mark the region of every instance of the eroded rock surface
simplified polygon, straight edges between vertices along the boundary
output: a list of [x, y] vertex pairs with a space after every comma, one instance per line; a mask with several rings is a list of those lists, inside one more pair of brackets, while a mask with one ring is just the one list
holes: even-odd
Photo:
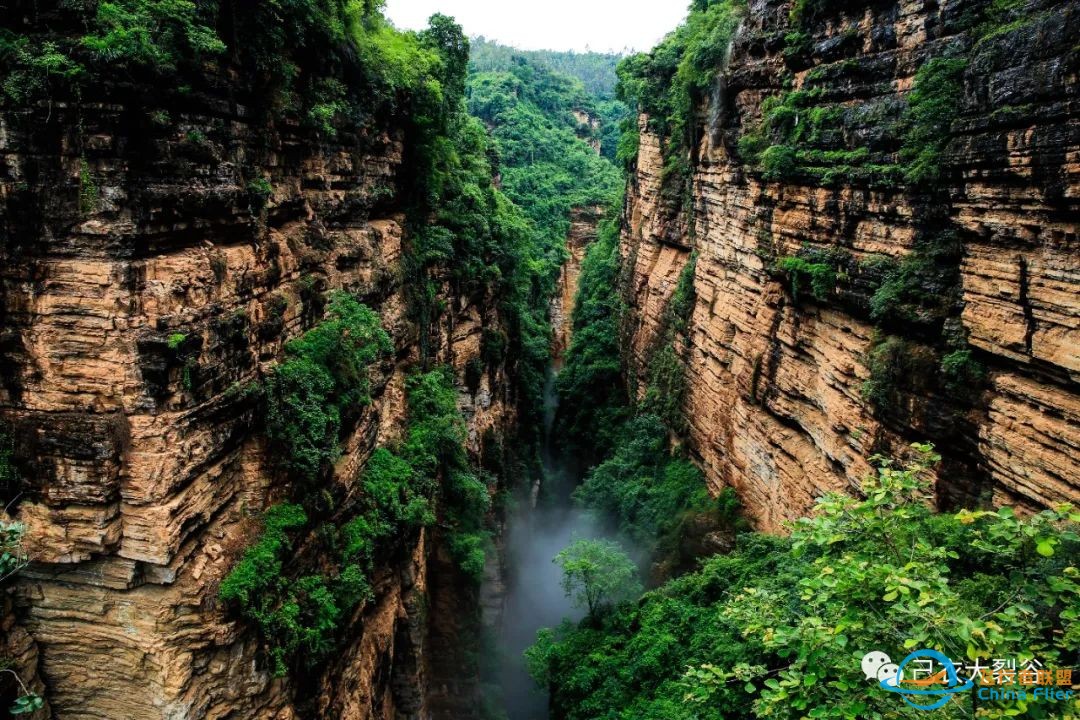
[[[429, 678], [422, 652], [429, 630], [424, 600], [430, 544], [424, 539], [400, 565], [378, 569], [375, 601], [361, 608], [346, 627], [342, 654], [303, 690], [271, 676], [253, 633], [216, 606], [218, 584], [256, 534], [259, 511], [285, 495], [284, 473], [270, 462], [246, 388], [280, 359], [283, 345], [321, 319], [329, 292], [347, 290], [378, 311], [398, 353], [375, 374], [372, 403], [345, 444], [335, 477], [350, 493], [376, 443], [399, 435], [405, 414], [404, 372], [419, 356], [415, 327], [408, 322], [399, 264], [406, 240], [398, 189], [404, 154], [403, 135], [392, 126], [375, 133], [342, 128], [335, 141], [320, 140], [293, 123], [271, 121], [232, 98], [197, 93], [168, 111], [176, 121], [163, 128], [149, 120], [158, 110], [128, 98], [76, 105], [57, 103], [0, 115], [0, 189], [6, 238], [0, 270], [3, 334], [0, 409], [17, 442], [20, 466], [33, 485], [12, 512], [25, 525], [33, 564], [20, 575], [15, 598], [19, 624], [6, 634], [29, 678], [38, 672], [55, 717], [120, 719], [335, 717], [345, 719], [423, 717], [427, 711]], [[437, 359], [461, 369], [479, 354], [481, 329], [495, 311], [453, 296], [445, 284], [446, 320], [431, 340]], [[501, 372], [483, 374], [473, 392], [461, 390], [474, 454], [488, 431], [500, 432], [511, 422]]]
[[[692, 445], [714, 490], [732, 485], [760, 528], [774, 530], [806, 512], [824, 491], [853, 488], [868, 469], [865, 457], [919, 440], [934, 441], [945, 458], [938, 489], [943, 503], [989, 501], [1031, 508], [1080, 499], [1080, 419], [1077, 414], [1080, 349], [1080, 112], [1077, 5], [1069, 2], [1031, 2], [1024, 21], [978, 41], [960, 21], [980, 3], [885, 2], [829, 5], [805, 27], [807, 53], [785, 58], [785, 36], [794, 29], [787, 2], [754, 0], [732, 46], [730, 63], [698, 117], [689, 213], [680, 212], [681, 199], [662, 186], [661, 142], [643, 116], [640, 152], [631, 185], [621, 248], [626, 264], [633, 365], [643, 376], [664, 308], [692, 251], [698, 252], [694, 281], [696, 296], [685, 363], [689, 387], [684, 409]], [[841, 250], [854, 266], [872, 256], [904, 257], [922, 234], [947, 229], [961, 239], [962, 328], [988, 378], [970, 405], [914, 387], [905, 391], [902, 412], [882, 412], [865, 399], [866, 359], [877, 330], [867, 310], [867, 292], [852, 281], [827, 302], [795, 297], [773, 267], [776, 258], [808, 250]], [[793, 89], [819, 88], [816, 103], [842, 108], [836, 149], [886, 143], [886, 123], [900, 116], [920, 65], [954, 47], [970, 58], [945, 157], [945, 186], [932, 196], [922, 187], [886, 187], [856, 179], [766, 181], [737, 157], [738, 138], [760, 118], [763, 99]]]

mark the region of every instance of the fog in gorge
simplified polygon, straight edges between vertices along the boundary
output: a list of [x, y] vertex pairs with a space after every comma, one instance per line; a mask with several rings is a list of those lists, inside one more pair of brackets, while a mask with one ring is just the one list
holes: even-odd
[[547, 717], [547, 692], [538, 687], [525, 668], [523, 653], [535, 640], [537, 629], [556, 626], [565, 618], [580, 620], [585, 612], [573, 606], [561, 587], [561, 570], [551, 559], [575, 539], [597, 537], [599, 530], [586, 512], [566, 507], [529, 509], [526, 504], [509, 520], [506, 541], [507, 589], [499, 638], [500, 665], [499, 680], [502, 687], [505, 711], [510, 720], [542, 720]]
[[571, 496], [574, 486], [574, 474], [566, 469], [569, 463], [552, 434], [559, 398], [555, 392], [556, 366], [548, 371], [544, 395], [544, 441], [541, 458], [545, 470], [544, 487], [523, 488], [520, 497], [506, 519], [504, 542], [505, 591], [500, 624], [495, 630], [498, 659], [497, 679], [501, 689], [502, 708], [509, 720], [546, 720], [548, 708], [547, 692], [528, 674], [523, 653], [535, 640], [538, 629], [558, 626], [565, 618], [577, 622], [585, 615], [584, 610], [573, 605], [561, 586], [562, 572], [552, 559], [574, 540], [599, 537], [605, 534], [593, 515], [574, 506]]

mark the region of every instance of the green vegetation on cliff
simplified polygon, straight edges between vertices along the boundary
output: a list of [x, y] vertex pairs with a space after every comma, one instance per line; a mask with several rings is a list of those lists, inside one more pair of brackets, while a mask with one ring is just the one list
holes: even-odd
[[517, 360], [518, 407], [523, 428], [541, 428], [542, 392], [550, 356], [550, 325], [547, 306], [566, 255], [565, 244], [573, 208], [607, 205], [618, 192], [623, 179], [617, 168], [588, 145], [596, 130], [579, 119], [581, 113], [593, 112], [593, 101], [580, 82], [513, 54], [504, 63], [491, 61], [492, 71], [471, 73], [466, 87], [469, 112], [489, 127], [494, 145], [490, 149], [508, 206], [518, 212], [514, 236], [499, 245], [499, 251], [514, 259], [512, 265], [500, 274], [510, 290], [499, 305], [512, 331], [505, 350]]
[[[464, 572], [476, 579], [482, 572], [489, 538], [484, 522], [490, 504], [488, 487], [471, 469], [463, 448], [466, 427], [457, 407], [457, 393], [450, 370], [439, 369], [409, 378], [407, 430], [401, 441], [375, 450], [361, 475], [359, 492], [349, 494], [337, 508], [326, 509], [327, 489], [318, 494], [322, 501], [309, 511], [300, 504], [285, 503], [273, 506], [263, 515], [261, 534], [221, 583], [220, 597], [257, 626], [277, 674], [319, 666], [337, 648], [341, 630], [359, 604], [372, 598], [374, 572], [397, 553], [408, 551], [418, 530], [440, 521], [451, 553]], [[301, 494], [300, 501], [307, 505], [307, 495]]]
[[682, 437], [686, 427], [684, 416], [686, 330], [696, 302], [693, 283], [697, 257], [691, 254], [666, 305], [656, 337], [648, 351], [644, 371], [645, 389], [640, 395], [625, 380], [626, 374], [638, 372], [623, 365], [622, 332], [626, 311], [622, 295], [618, 216], [622, 203], [611, 206], [596, 241], [587, 249], [582, 265], [574, 311], [572, 340], [556, 385], [561, 398], [556, 428], [561, 445], [586, 469], [573, 497], [576, 503], [596, 513], [636, 547], [646, 550], [650, 558], [662, 566], [661, 575], [694, 565], [694, 536], [717, 530], [727, 532], [737, 525], [737, 504], [730, 495], [711, 499], [701, 472], [672, 440]]
[[621, 360], [620, 329], [626, 308], [619, 291], [620, 264], [619, 245], [620, 234], [619, 215], [621, 202], [609, 207], [607, 216], [601, 223], [597, 239], [587, 248], [582, 264], [572, 317], [573, 325], [572, 339], [557, 381], [560, 396], [559, 433], [572, 451], [597, 459], [604, 457], [615, 444], [618, 430], [629, 412], [629, 403]]
[[[665, 162], [665, 177], [679, 193], [685, 193], [697, 139], [696, 110], [712, 86], [717, 72], [724, 66], [729, 44], [745, 11], [745, 0], [693, 0], [687, 20], [649, 53], [627, 57], [618, 66], [618, 96], [628, 104], [648, 116], [650, 129], [661, 137]], [[637, 127], [628, 127], [627, 131], [632, 136]]]
[[0, 65], [6, 70], [3, 88], [7, 101], [24, 102], [33, 98], [75, 94], [104, 83], [130, 80], [155, 82], [156, 92], [188, 94], [205, 83], [208, 67], [229, 65], [241, 71], [268, 113], [297, 115], [312, 129], [332, 136], [338, 123], [363, 123], [377, 114], [408, 112], [418, 116], [444, 100], [447, 75], [446, 57], [436, 49], [431, 34], [398, 32], [383, 19], [378, 0], [300, 0], [246, 4], [230, 0], [203, 4], [188, 0], [113, 0], [99, 3], [61, 3], [58, 19], [84, 31], [42, 41], [17, 34], [16, 26], [0, 29]]
[[285, 346], [285, 360], [274, 368], [266, 382], [267, 412], [266, 420], [267, 434], [274, 448], [295, 478], [311, 484], [317, 481], [337, 457], [341, 432], [369, 401], [369, 366], [393, 351], [391, 340], [381, 326], [378, 315], [346, 293], [337, 293], [331, 298], [327, 318], [314, 328]]

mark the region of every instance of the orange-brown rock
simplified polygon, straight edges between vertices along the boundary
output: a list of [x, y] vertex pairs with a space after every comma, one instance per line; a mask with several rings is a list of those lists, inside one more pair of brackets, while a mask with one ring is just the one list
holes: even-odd
[[[399, 435], [405, 414], [404, 374], [419, 355], [415, 328], [408, 322], [399, 266], [406, 234], [396, 191], [404, 151], [402, 135], [391, 127], [380, 133], [355, 133], [343, 127], [336, 142], [321, 141], [292, 123], [270, 124], [236, 102], [196, 94], [172, 127], [133, 131], [126, 118], [155, 109], [102, 102], [0, 114], [0, 217], [8, 233], [0, 267], [2, 321], [0, 410], [17, 441], [20, 465], [32, 486], [12, 512], [25, 526], [33, 564], [21, 573], [14, 595], [19, 625], [4, 628], [26, 678], [44, 689], [53, 717], [150, 720], [241, 717], [280, 720], [317, 716], [354, 720], [426, 716], [428, 669], [418, 658], [429, 629], [423, 601], [430, 549], [424, 538], [401, 565], [378, 569], [375, 601], [360, 609], [344, 631], [342, 652], [311, 685], [318, 697], [298, 705], [295, 685], [271, 676], [253, 631], [216, 606], [218, 583], [254, 537], [259, 511], [285, 495], [284, 474], [270, 461], [244, 388], [261, 377], [280, 358], [284, 344], [320, 320], [327, 293], [346, 289], [378, 311], [398, 353], [373, 379], [373, 402], [344, 443], [335, 478], [349, 492], [376, 443]], [[437, 359], [461, 368], [479, 355], [479, 335], [495, 311], [452, 297], [447, 286], [444, 326], [432, 340]], [[468, 412], [471, 450], [479, 454], [485, 430], [501, 431], [511, 423], [501, 372], [486, 373], [473, 393], [462, 387], [461, 404]], [[253, 177], [265, 178], [273, 189], [266, 199], [250, 189]], [[89, 176], [97, 189], [92, 207], [79, 198]]]
[[578, 288], [582, 261], [589, 244], [596, 239], [599, 222], [603, 211], [601, 207], [574, 208], [571, 214], [569, 231], [566, 240], [567, 257], [560, 270], [555, 293], [550, 304], [550, 316], [553, 330], [552, 355], [556, 370], [561, 366], [562, 359], [570, 344], [573, 327], [572, 313]]
[[[730, 63], [698, 114], [690, 212], [662, 186], [661, 142], [642, 116], [640, 152], [631, 182], [622, 239], [633, 371], [643, 375], [665, 305], [692, 250], [698, 253], [694, 278], [696, 301], [688, 331], [686, 415], [690, 442], [714, 491], [731, 485], [758, 526], [772, 531], [809, 510], [817, 496], [829, 490], [857, 489], [871, 454], [919, 440], [935, 441], [945, 460], [937, 483], [943, 503], [989, 501], [1033, 508], [1080, 499], [1080, 388], [1077, 364], [1080, 360], [1080, 100], [1076, 54], [1078, 9], [1073, 2], [1045, 2], [1029, 23], [1009, 28], [975, 48], [946, 154], [947, 186], [933, 206], [942, 219], [934, 221], [918, 188], [889, 189], [852, 179], [828, 185], [806, 180], [766, 181], [737, 157], [737, 138], [758, 120], [763, 99], [783, 92], [786, 77], [798, 88], [813, 73], [822, 98], [857, 113], [904, 103], [919, 66], [951, 45], [971, 47], [957, 18], [963, 3], [885, 2], [855, 6], [828, 5], [807, 29], [812, 52], [793, 70], [783, 55], [785, 35], [792, 31], [788, 1], [753, 0], [731, 49]], [[775, 258], [810, 248], [840, 248], [857, 262], [872, 255], [903, 256], [912, 251], [917, 235], [935, 222], [956, 231], [964, 250], [959, 272], [964, 306], [958, 319], [988, 377], [980, 397], [970, 408], [936, 393], [909, 392], [904, 413], [889, 415], [872, 406], [862, 392], [875, 325], [857, 288], [838, 300], [797, 299], [772, 266]], [[848, 148], [881, 129], [872, 125], [843, 127]]]

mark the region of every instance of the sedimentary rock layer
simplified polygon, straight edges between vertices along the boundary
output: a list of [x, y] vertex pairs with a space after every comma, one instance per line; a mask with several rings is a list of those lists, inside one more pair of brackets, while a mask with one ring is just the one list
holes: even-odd
[[[271, 677], [253, 633], [216, 607], [217, 584], [255, 536], [259, 511], [285, 494], [283, 472], [271, 464], [245, 389], [280, 358], [284, 344], [320, 320], [328, 292], [346, 289], [377, 310], [398, 354], [375, 373], [372, 403], [345, 444], [335, 476], [349, 492], [374, 445], [400, 433], [405, 412], [404, 371], [419, 356], [414, 327], [406, 321], [400, 266], [405, 239], [397, 192], [404, 148], [402, 135], [392, 127], [368, 134], [343, 127], [334, 141], [321, 140], [290, 122], [274, 123], [232, 98], [195, 94], [180, 106], [150, 107], [127, 94], [112, 101], [45, 104], [0, 116], [0, 184], [6, 238], [0, 275], [3, 321], [1, 406], [32, 487], [14, 512], [25, 525], [33, 565], [22, 573], [15, 595], [20, 625], [7, 634], [31, 678], [36, 664], [55, 718], [369, 718], [422, 717], [426, 711], [428, 681], [422, 651], [428, 630], [422, 597], [428, 583], [425, 538], [400, 565], [378, 569], [375, 596], [347, 625], [344, 651], [319, 678], [310, 679], [319, 707], [296, 707], [294, 686]], [[444, 287], [447, 315], [432, 341], [439, 360], [460, 368], [479, 354], [481, 330], [494, 311], [457, 299]], [[485, 373], [475, 393], [461, 393], [475, 452], [485, 431], [509, 423], [500, 373]], [[175, 120], [163, 127], [149, 119], [164, 111]]]
[[[697, 298], [688, 333], [686, 414], [690, 439], [714, 491], [732, 485], [760, 528], [773, 529], [806, 512], [824, 491], [857, 488], [872, 452], [896, 450], [915, 440], [933, 441], [945, 458], [937, 487], [943, 503], [989, 501], [1035, 508], [1080, 498], [1080, 374], [1080, 101], [1076, 47], [1080, 37], [1078, 7], [1070, 2], [1031, 2], [1024, 19], [978, 41], [960, 20], [965, 11], [980, 12], [981, 3], [879, 2], [829, 5], [796, 29], [787, 2], [752, 0], [715, 89], [697, 115], [689, 213], [664, 185], [661, 143], [644, 116], [637, 167], [631, 181], [622, 241], [634, 371], [644, 374], [665, 303], [692, 251], [698, 252], [694, 282]], [[787, 280], [775, 272], [774, 260], [806, 249], [839, 249], [855, 262], [873, 256], [904, 257], [922, 233], [947, 229], [961, 239], [962, 327], [987, 378], [974, 404], [958, 404], [936, 393], [907, 392], [902, 413], [883, 413], [864, 398], [868, 354], [877, 331], [857, 286], [828, 301], [793, 296]], [[944, 160], [944, 186], [930, 201], [922, 187], [887, 187], [853, 178], [765, 180], [738, 157], [738, 139], [760, 119], [763, 99], [793, 89], [817, 88], [816, 103], [840, 108], [839, 149], [874, 143], [906, 102], [918, 70], [931, 57], [962, 52], [969, 59]], [[794, 30], [805, 32], [807, 51], [794, 59], [783, 51]]]

